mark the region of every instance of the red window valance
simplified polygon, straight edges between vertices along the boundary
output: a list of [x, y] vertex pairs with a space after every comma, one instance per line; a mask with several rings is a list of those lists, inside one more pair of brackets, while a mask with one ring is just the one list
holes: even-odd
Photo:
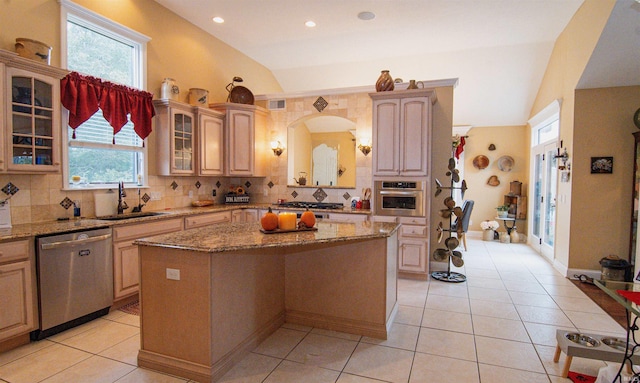
[[76, 72], [71, 72], [61, 80], [61, 96], [62, 104], [69, 112], [69, 125], [73, 130], [73, 136], [75, 140], [75, 129], [90, 118], [94, 114], [101, 109], [105, 118], [113, 128], [115, 136], [130, 119], [134, 125], [134, 130], [141, 139], [145, 139], [152, 131], [152, 117], [156, 114], [152, 102], [153, 95], [151, 93], [116, 84], [93, 77], [82, 75]]

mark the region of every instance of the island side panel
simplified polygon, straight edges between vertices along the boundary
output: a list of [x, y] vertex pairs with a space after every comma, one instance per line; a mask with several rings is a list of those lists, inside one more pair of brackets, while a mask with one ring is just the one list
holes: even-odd
[[276, 248], [259, 249], [217, 253], [212, 254], [211, 272], [212, 276], [212, 300], [213, 329], [212, 338], [213, 360], [218, 361], [228, 357], [228, 351], [243, 347], [248, 353], [284, 323], [284, 256], [281, 250]]
[[[155, 247], [141, 246], [141, 349], [138, 359], [138, 365], [199, 381], [214, 381], [222, 376], [236, 363], [284, 323], [284, 256], [276, 249], [260, 249], [213, 253]], [[166, 268], [180, 270], [180, 281], [170, 280], [166, 278]]]
[[387, 305], [393, 306], [396, 302], [388, 302], [387, 287], [387, 237], [359, 241], [319, 244], [287, 249], [285, 259], [285, 295], [286, 321], [288, 322], [386, 339]]
[[397, 286], [398, 264], [398, 243], [397, 232], [394, 232], [391, 236], [386, 239], [387, 253], [386, 252], [387, 262], [387, 278], [386, 282], [387, 292], [387, 306], [386, 317], [388, 330], [393, 321], [395, 314], [397, 311]]
[[[211, 285], [210, 267], [211, 259], [209, 254], [166, 248], [140, 246], [140, 298], [142, 310], [141, 317], [141, 349], [147, 352], [181, 360], [208, 368], [211, 364], [211, 351], [210, 347], [211, 331], [211, 314], [210, 305]], [[167, 269], [179, 270], [180, 280], [167, 279]]]

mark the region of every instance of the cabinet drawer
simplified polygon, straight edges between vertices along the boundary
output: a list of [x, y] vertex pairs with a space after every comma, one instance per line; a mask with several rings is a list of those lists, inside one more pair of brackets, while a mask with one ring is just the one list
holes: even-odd
[[183, 220], [180, 218], [175, 218], [173, 219], [159, 220], [147, 223], [115, 227], [113, 230], [113, 241], [120, 241], [130, 239], [137, 239], [150, 236], [168, 233], [182, 230], [182, 224]]
[[224, 223], [231, 222], [231, 211], [226, 211], [228, 212], [223, 212], [207, 214], [198, 215], [185, 218], [185, 228], [188, 229], [199, 227], [212, 224]]
[[404, 224], [415, 225], [427, 225], [427, 219], [424, 217], [400, 217], [400, 223]]
[[425, 226], [406, 225], [402, 225], [400, 229], [400, 233], [402, 237], [422, 237], [422, 238], [426, 237], [427, 227]]
[[344, 222], [362, 222], [367, 220], [368, 216], [363, 214], [342, 214], [330, 213], [329, 215], [329, 219]]
[[0, 263], [4, 263], [10, 261], [15, 261], [29, 258], [29, 240], [22, 240], [20, 241], [16, 241], [10, 242], [0, 243]]
[[375, 215], [370, 217], [373, 222], [383, 222], [398, 223], [398, 217], [392, 216], [381, 216]]

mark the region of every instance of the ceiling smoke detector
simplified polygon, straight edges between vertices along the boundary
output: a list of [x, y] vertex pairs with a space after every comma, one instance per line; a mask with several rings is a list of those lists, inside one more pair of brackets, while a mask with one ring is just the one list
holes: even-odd
[[367, 11], [362, 11], [364, 12], [360, 12], [357, 16], [360, 20], [362, 20], [366, 21], [374, 19], [376, 16], [373, 12]]

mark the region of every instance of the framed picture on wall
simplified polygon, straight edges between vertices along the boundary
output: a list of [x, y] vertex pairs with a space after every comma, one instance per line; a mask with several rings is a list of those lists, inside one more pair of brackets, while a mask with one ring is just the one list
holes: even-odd
[[591, 174], [611, 174], [613, 170], [613, 157], [591, 157]]

